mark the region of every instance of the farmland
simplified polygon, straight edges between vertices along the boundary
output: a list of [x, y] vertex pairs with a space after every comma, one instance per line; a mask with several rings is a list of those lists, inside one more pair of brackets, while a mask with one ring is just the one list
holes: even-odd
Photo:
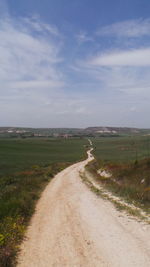
[[74, 162], [84, 159], [86, 155], [84, 146], [88, 144], [87, 139], [56, 139], [4, 139], [0, 140], [0, 263], [3, 266], [12, 266], [18, 249], [18, 245], [21, 241], [30, 218], [34, 211], [35, 204], [41, 193], [48, 182], [52, 179], [55, 174]]
[[13, 173], [30, 167], [33, 165], [38, 165], [42, 166], [56, 162], [74, 162], [80, 160], [85, 157], [85, 151], [83, 147], [88, 142], [83, 139], [67, 139], [69, 140], [61, 139], [57, 139], [51, 138], [49, 139], [0, 139], [0, 176], [4, 174]]
[[132, 161], [139, 160], [150, 157], [150, 136], [136, 136], [130, 135], [132, 136], [122, 137], [111, 137], [99, 138], [95, 138], [91, 141], [93, 141], [94, 149], [95, 147], [94, 153], [97, 159], [100, 159], [106, 161], [122, 163], [130, 162]]
[[[18, 250], [18, 244], [22, 241], [25, 230], [34, 211], [35, 205], [45, 187], [57, 173], [74, 162], [83, 160], [86, 156], [86, 146], [89, 144], [86, 138], [54, 138], [6, 138], [0, 139], [0, 261], [3, 266], [13, 266], [16, 254]], [[150, 181], [149, 177], [150, 169], [149, 158], [150, 152], [149, 150], [150, 136], [130, 135], [132, 136], [112, 137], [103, 137], [91, 138], [94, 149], [94, 153], [96, 160], [90, 164], [89, 169], [93, 174], [97, 174], [97, 169], [101, 168], [108, 169], [112, 174], [113, 179], [108, 179], [98, 178], [101, 183], [116, 194], [124, 197], [129, 201], [134, 201], [139, 205], [143, 205], [147, 211], [149, 204], [149, 191]], [[114, 183], [114, 176], [116, 181]]]

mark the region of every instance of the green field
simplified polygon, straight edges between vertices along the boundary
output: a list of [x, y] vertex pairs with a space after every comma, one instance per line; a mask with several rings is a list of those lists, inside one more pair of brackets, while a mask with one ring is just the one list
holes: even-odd
[[121, 163], [129, 162], [137, 160], [139, 160], [150, 157], [150, 136], [130, 136], [126, 137], [114, 137], [94, 138], [92, 140], [94, 148], [95, 148], [94, 153], [97, 159], [101, 159], [102, 160]]
[[[150, 144], [150, 136], [127, 136], [129, 137], [96, 138], [91, 141], [93, 141], [95, 160], [87, 166], [91, 172], [95, 175], [96, 179], [114, 193], [120, 196], [125, 198], [127, 201], [135, 203], [139, 206], [143, 208], [148, 212], [150, 211]], [[108, 180], [96, 174], [98, 169], [104, 169], [113, 175]]]
[[33, 165], [37, 165], [44, 166], [56, 162], [73, 162], [81, 160], [85, 157], [85, 152], [84, 145], [88, 144], [88, 141], [85, 139], [56, 139], [52, 138], [46, 139], [34, 139], [0, 139], [0, 176], [4, 174], [13, 173], [30, 167]]
[[18, 246], [23, 238], [26, 227], [34, 211], [35, 204], [41, 193], [46, 185], [54, 176], [57, 173], [72, 163], [86, 158], [86, 146], [89, 142], [85, 139], [48, 139], [6, 139], [0, 140], [0, 266], [15, 266], [15, 257], [18, 250]]

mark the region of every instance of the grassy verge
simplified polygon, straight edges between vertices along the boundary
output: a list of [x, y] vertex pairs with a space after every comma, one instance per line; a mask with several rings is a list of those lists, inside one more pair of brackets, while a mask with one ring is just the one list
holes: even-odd
[[[124, 198], [127, 203], [131, 203], [143, 209], [146, 213], [150, 213], [150, 176], [149, 178], [150, 170], [150, 159], [146, 159], [138, 162], [122, 164], [116, 163], [117, 164], [111, 163], [109, 161], [109, 164], [103, 161], [97, 160], [95, 160], [87, 165], [87, 170], [88, 170], [94, 175], [95, 179], [103, 185], [103, 186], [116, 195], [121, 197]], [[104, 170], [112, 174], [112, 176], [108, 178], [100, 175], [96, 171], [100, 169]]]
[[[87, 170], [85, 173], [81, 173], [80, 176], [82, 180], [91, 190], [93, 192], [98, 196], [99, 196], [104, 199], [106, 199], [112, 202], [119, 211], [122, 210], [127, 212], [127, 214], [134, 216], [140, 219], [140, 220], [144, 220], [145, 222], [149, 224], [150, 222], [149, 218], [145, 214], [145, 212], [143, 215], [143, 211], [141, 214], [141, 209], [138, 208], [134, 206], [129, 205], [118, 198], [117, 198], [110, 194], [110, 191], [107, 191], [106, 187], [101, 186], [97, 184], [97, 185], [91, 181], [91, 179], [89, 180], [88, 175], [90, 175], [91, 175], [91, 172], [90, 173], [88, 169], [88, 174], [87, 176]], [[93, 176], [93, 173], [92, 175]]]
[[24, 234], [30, 218], [34, 211], [35, 206], [36, 202], [44, 188], [56, 173], [60, 171], [69, 165], [69, 163], [54, 163], [48, 167], [44, 167], [34, 166], [26, 171], [20, 172], [12, 176], [7, 176], [1, 177], [0, 182], [0, 245], [0, 266], [15, 266], [15, 256], [18, 250], [18, 247], [23, 238]]
[[[102, 184], [115, 194], [124, 198], [128, 202], [135, 204], [139, 206], [147, 212], [150, 212], [150, 136], [136, 136], [132, 135], [134, 136], [129, 136], [109, 138], [96, 138], [92, 140], [94, 148], [94, 152], [95, 160], [88, 167]], [[111, 174], [112, 176], [108, 178], [97, 174], [97, 170], [102, 169]]]

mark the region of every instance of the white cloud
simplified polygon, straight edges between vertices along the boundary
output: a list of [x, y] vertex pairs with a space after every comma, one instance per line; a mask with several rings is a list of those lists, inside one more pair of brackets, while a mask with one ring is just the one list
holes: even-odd
[[146, 48], [142, 49], [137, 49], [124, 51], [110, 52], [106, 53], [96, 56], [92, 59], [90, 63], [94, 65], [101, 66], [150, 66], [150, 48]]
[[110, 35], [118, 37], [133, 37], [150, 36], [150, 20], [149, 18], [147, 19], [142, 19], [130, 20], [119, 22], [109, 25], [101, 27], [97, 32], [97, 35], [106, 36], [110, 36]]
[[[15, 19], [8, 16], [0, 20], [0, 78], [1, 82], [0, 91], [0, 117], [1, 125], [16, 125], [42, 127], [75, 127], [93, 125], [123, 123], [121, 115], [126, 113], [126, 102], [129, 113], [137, 113], [130, 110], [135, 106], [139, 111], [139, 101], [145, 97], [147, 102], [143, 109], [149, 105], [148, 99], [150, 98], [149, 87], [150, 82], [149, 73], [150, 62], [148, 62], [150, 54], [150, 48], [111, 52], [92, 56], [89, 60], [81, 61], [81, 57], [77, 59], [79, 63], [75, 65], [71, 60], [72, 69], [69, 62], [67, 53], [65, 63], [62, 58], [63, 48], [63, 43], [65, 39], [56, 27], [52, 25], [48, 25], [42, 22], [39, 17], [35, 16], [31, 18], [25, 18]], [[80, 44], [93, 40], [84, 32], [80, 32], [76, 38]], [[126, 100], [122, 106], [122, 95]]]
[[111, 96], [113, 102], [118, 104], [118, 101], [121, 101], [122, 97], [126, 100], [127, 104], [131, 101], [136, 101], [140, 103], [150, 100], [150, 62], [150, 49], [141, 49], [139, 50], [132, 50], [117, 52], [110, 52], [99, 55], [94, 55], [88, 59], [83, 61], [79, 61], [74, 69], [86, 78], [89, 82], [91, 89], [94, 88], [97, 95], [101, 95], [108, 100]]
[[[0, 91], [0, 119], [1, 125], [44, 126], [55, 127], [69, 125], [74, 126], [75, 119], [77, 126], [79, 115], [83, 116], [88, 112], [87, 104], [88, 100], [82, 95], [66, 89], [65, 88], [72, 87], [72, 82], [68, 82], [68, 78], [65, 74], [65, 69], [60, 66], [63, 62], [61, 54], [62, 54], [62, 46], [63, 38], [56, 27], [42, 23], [38, 17], [31, 18], [24, 18], [16, 19], [7, 16], [0, 21], [0, 78], [1, 82]], [[65, 118], [61, 119], [65, 114]]]
[[141, 101], [145, 98], [150, 99], [150, 80], [149, 71], [145, 70], [142, 69], [144, 68], [126, 67], [118, 67], [112, 66], [114, 67], [105, 67], [107, 68], [99, 67], [96, 78], [102, 81], [102, 86], [108, 90], [108, 93], [112, 94], [115, 92], [118, 94], [123, 92], [123, 96], [128, 95], [128, 101], [130, 101], [130, 98], [134, 100]]
[[[63, 75], [62, 74], [56, 64], [62, 60], [59, 54], [61, 48], [56, 43], [55, 39], [53, 38], [53, 34], [58, 37], [58, 35], [52, 30], [51, 26], [44, 24], [39, 21], [34, 19], [34, 26], [33, 23], [33, 19], [24, 19], [16, 20], [9, 17], [5, 17], [7, 18], [0, 20], [0, 77], [1, 83], [5, 89], [10, 88], [10, 83], [12, 88], [30, 87], [32, 88], [38, 86], [44, 87], [45, 85], [51, 87], [58, 85], [60, 88], [60, 84], [63, 79]], [[36, 23], [36, 29], [34, 28]]]
[[[35, 15], [31, 17], [26, 17], [21, 20], [25, 22], [24, 23], [30, 27], [31, 27], [38, 32], [46, 34], [48, 33], [53, 35], [57, 37], [62, 37], [62, 36], [55, 25], [53, 25], [47, 24], [41, 21], [40, 20], [40, 17], [37, 15]], [[39, 24], [39, 20], [40, 22]]]
[[83, 31], [80, 31], [76, 36], [77, 42], [80, 44], [87, 42], [89, 42], [93, 41], [93, 38], [87, 35], [87, 33]]

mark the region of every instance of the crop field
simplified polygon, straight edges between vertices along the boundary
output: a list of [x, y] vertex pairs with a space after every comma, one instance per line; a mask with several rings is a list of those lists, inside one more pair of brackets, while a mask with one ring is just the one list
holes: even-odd
[[115, 137], [109, 138], [111, 137], [99, 138], [92, 139], [94, 147], [95, 148], [94, 153], [97, 159], [101, 159], [101, 160], [121, 163], [129, 162], [137, 160], [139, 160], [150, 157], [150, 136], [130, 136], [126, 137]]
[[73, 162], [81, 160], [85, 157], [85, 152], [84, 145], [88, 144], [88, 141], [85, 139], [56, 139], [52, 138], [46, 139], [34, 139], [0, 139], [0, 176], [4, 174], [13, 173], [30, 167], [33, 165], [37, 165], [44, 166], [56, 162]]
[[15, 266], [15, 257], [18, 250], [18, 246], [23, 238], [25, 230], [30, 218], [33, 214], [36, 202], [47, 183], [54, 177], [54, 175], [72, 163], [86, 158], [86, 150], [85, 146], [89, 143], [86, 139], [61, 139], [1, 139], [0, 142], [0, 266]]

